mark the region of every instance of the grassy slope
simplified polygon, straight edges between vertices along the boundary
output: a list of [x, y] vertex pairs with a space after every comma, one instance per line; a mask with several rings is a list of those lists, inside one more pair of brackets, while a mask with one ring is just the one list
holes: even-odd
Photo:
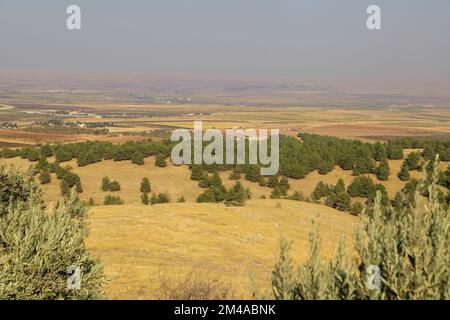
[[159, 271], [163, 270], [180, 274], [198, 268], [213, 277], [230, 283], [237, 288], [240, 297], [249, 297], [248, 283], [250, 273], [254, 271], [258, 284], [267, 284], [275, 260], [280, 236], [295, 240], [293, 254], [296, 261], [306, 259], [308, 236], [312, 228], [311, 221], [314, 215], [319, 214], [318, 221], [324, 249], [323, 253], [327, 258], [334, 253], [339, 239], [344, 235], [350, 238], [358, 218], [318, 205], [289, 201], [267, 200], [252, 200], [244, 207], [229, 207], [212, 204], [170, 204], [146, 207], [137, 205], [92, 207], [90, 218], [91, 226], [91, 235], [88, 242], [88, 248], [105, 263], [107, 274], [113, 279], [106, 287], [108, 298], [137, 299], [154, 298], [159, 284]]
[[[118, 180], [121, 185], [121, 191], [113, 193], [124, 199], [126, 204], [140, 204], [140, 198], [139, 188], [142, 177], [148, 177], [152, 184], [152, 192], [168, 192], [173, 203], [181, 196], [184, 196], [188, 202], [194, 202], [198, 195], [203, 192], [197, 182], [190, 180], [190, 171], [187, 166], [175, 167], [168, 161], [168, 166], [164, 168], [154, 167], [154, 157], [145, 159], [145, 166], [138, 166], [128, 161], [116, 162], [109, 160], [79, 168], [75, 161], [66, 162], [61, 165], [70, 165], [80, 177], [84, 191], [81, 195], [81, 199], [88, 200], [91, 196], [97, 204], [101, 204], [108, 193], [104, 192], [100, 189], [102, 178], [106, 176], [113, 180]], [[324, 176], [314, 171], [301, 180], [290, 180], [291, 192], [296, 191], [303, 192], [304, 196], [309, 196], [319, 182], [323, 181], [327, 183], [335, 184], [339, 178], [343, 178], [347, 187], [354, 178], [351, 171], [345, 171], [336, 166], [332, 172]], [[391, 174], [388, 181], [380, 182], [385, 185], [391, 197], [404, 186], [405, 182], [398, 180], [397, 175], [404, 160], [390, 160]], [[53, 173], [51, 183], [42, 187], [45, 192], [46, 200], [56, 202], [60, 197], [59, 183]], [[272, 189], [241, 179], [244, 186], [251, 189], [254, 199], [258, 199], [263, 195], [269, 197]], [[4, 159], [0, 161], [23, 168], [30, 166], [31, 162], [18, 158]], [[231, 187], [235, 182], [228, 179], [230, 172], [222, 172], [221, 176], [226, 187]], [[422, 174], [416, 171], [410, 171], [413, 177], [420, 178]], [[441, 167], [445, 170], [449, 164], [442, 162]], [[378, 182], [376, 176], [371, 174], [372, 179]], [[407, 149], [406, 153], [412, 151]]]

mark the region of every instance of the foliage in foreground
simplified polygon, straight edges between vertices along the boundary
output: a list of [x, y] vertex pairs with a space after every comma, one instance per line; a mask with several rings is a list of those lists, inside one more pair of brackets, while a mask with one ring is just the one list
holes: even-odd
[[[428, 175], [432, 182], [428, 187], [428, 196], [425, 206], [418, 206], [420, 194], [416, 191], [415, 200], [399, 208], [392, 208], [382, 204], [380, 193], [376, 198], [374, 207], [362, 216], [362, 223], [355, 233], [355, 253], [346, 253], [344, 239], [341, 243], [337, 254], [331, 261], [325, 262], [320, 259], [320, 240], [316, 229], [310, 235], [309, 259], [295, 271], [292, 261], [289, 257], [290, 243], [284, 240], [281, 241], [279, 260], [272, 273], [272, 292], [266, 298], [303, 300], [322, 299], [414, 299], [450, 299], [450, 216], [448, 206], [440, 199], [437, 183], [439, 176], [437, 159], [433, 171]], [[370, 280], [370, 266], [378, 266], [380, 270], [380, 285], [378, 290], [367, 285]], [[256, 292], [254, 296], [260, 298]]]
[[[61, 200], [57, 205], [46, 210], [43, 200], [42, 193], [35, 183], [26, 175], [14, 169], [8, 169], [4, 166], [0, 166], [0, 299], [96, 299], [101, 297], [104, 279], [102, 266], [87, 253], [84, 242], [89, 232], [86, 222], [87, 213], [85, 208], [77, 197], [77, 192], [73, 190], [68, 198]], [[81, 288], [74, 290], [68, 290], [67, 281], [67, 271], [70, 266], [75, 266], [81, 269]]]

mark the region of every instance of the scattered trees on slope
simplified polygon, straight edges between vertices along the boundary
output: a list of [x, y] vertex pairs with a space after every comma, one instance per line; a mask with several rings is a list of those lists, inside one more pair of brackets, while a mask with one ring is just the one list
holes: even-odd
[[[450, 225], [450, 211], [444, 202], [440, 200], [437, 185], [439, 171], [435, 169], [428, 177], [431, 182], [428, 188], [427, 205], [420, 207], [405, 203], [393, 208], [382, 203], [380, 193], [376, 198], [373, 208], [363, 215], [361, 223], [356, 232], [355, 244], [356, 258], [354, 253], [347, 253], [344, 240], [341, 241], [337, 255], [330, 262], [321, 260], [320, 252], [320, 241], [316, 226], [310, 236], [309, 258], [299, 268], [295, 268], [289, 254], [291, 244], [283, 239], [280, 243], [280, 255], [272, 274], [272, 291], [263, 297], [282, 300], [315, 300], [319, 299], [366, 300], [401, 300], [450, 299], [450, 291], [448, 285], [450, 281], [450, 239], [448, 232]], [[380, 270], [379, 286], [375, 291], [367, 286], [367, 280], [373, 266]], [[255, 298], [262, 298], [259, 294], [255, 293]]]

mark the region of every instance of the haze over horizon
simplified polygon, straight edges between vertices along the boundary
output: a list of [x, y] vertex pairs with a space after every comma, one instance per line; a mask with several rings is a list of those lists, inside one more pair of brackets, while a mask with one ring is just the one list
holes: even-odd
[[[323, 86], [330, 85], [369, 92], [383, 90], [447, 95], [450, 90], [450, 2], [445, 0], [426, 1], [422, 0], [375, 1], [357, 0], [338, 1], [250, 0], [244, 2], [236, 0], [220, 1], [216, 0], [132, 1], [127, 2], [99, 0], [94, 2], [85, 0], [57, 1], [45, 0], [37, 2], [0, 0], [0, 78], [3, 82], [16, 77], [23, 77], [35, 82], [86, 81], [131, 84], [140, 82], [219, 84], [247, 83], [278, 84], [290, 83]], [[82, 31], [70, 31], [65, 28], [66, 8], [72, 4], [80, 5], [82, 12]], [[382, 7], [382, 31], [369, 31], [366, 27], [366, 9], [371, 3]]]

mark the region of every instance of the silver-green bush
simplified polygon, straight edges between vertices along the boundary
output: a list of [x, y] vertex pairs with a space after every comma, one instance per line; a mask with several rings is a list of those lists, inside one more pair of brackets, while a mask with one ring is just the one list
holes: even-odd
[[[433, 171], [428, 173], [427, 181], [432, 181], [429, 185], [426, 199], [418, 193], [424, 187], [419, 185], [414, 201], [397, 209], [382, 205], [380, 194], [376, 199], [374, 207], [363, 214], [361, 224], [355, 232], [355, 253], [346, 253], [343, 240], [337, 254], [331, 261], [322, 261], [319, 256], [320, 250], [320, 240], [316, 229], [311, 233], [310, 240], [309, 258], [295, 272], [292, 261], [289, 257], [290, 244], [282, 239], [279, 260], [272, 273], [272, 292], [262, 297], [268, 298], [301, 300], [322, 299], [383, 299], [387, 300], [450, 299], [450, 218], [449, 209], [442, 200], [437, 185], [439, 174], [437, 159]], [[369, 266], [376, 266], [380, 272], [380, 285], [375, 287], [366, 285], [370, 279]]]
[[[0, 194], [2, 198], [0, 221], [0, 299], [95, 299], [101, 297], [104, 279], [102, 266], [87, 253], [84, 242], [88, 234], [88, 228], [85, 220], [87, 211], [78, 198], [75, 189], [68, 198], [61, 200], [56, 206], [46, 209], [43, 204], [42, 193], [35, 183], [27, 175], [13, 169], [8, 169], [4, 166], [0, 166]], [[79, 289], [69, 289], [67, 282], [68, 277], [67, 271], [70, 266], [77, 266], [81, 273], [81, 285]]]

